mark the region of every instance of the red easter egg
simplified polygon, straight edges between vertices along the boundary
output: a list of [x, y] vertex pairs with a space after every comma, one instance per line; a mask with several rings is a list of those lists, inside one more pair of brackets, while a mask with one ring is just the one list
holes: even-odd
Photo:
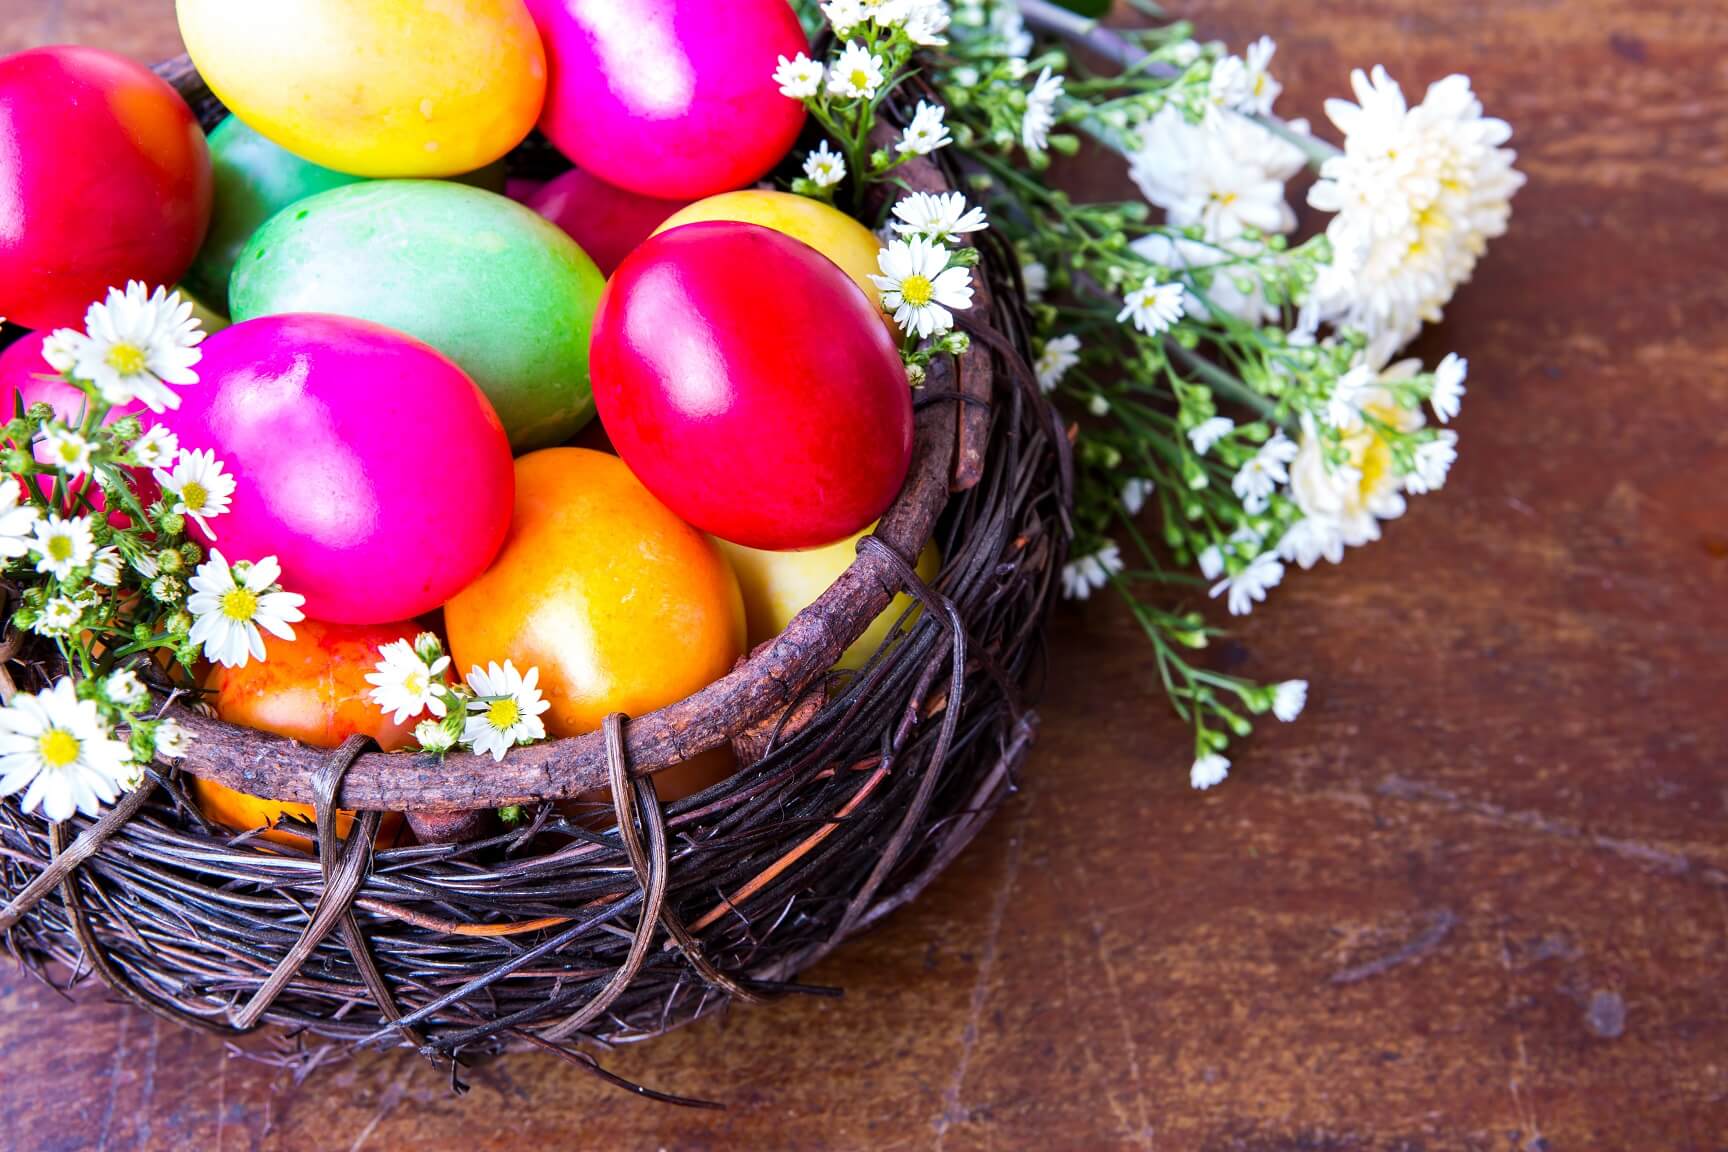
[[133, 278], [151, 285], [173, 285], [186, 272], [202, 243], [212, 210], [212, 171], [205, 138], [189, 108], [173, 88], [144, 67], [118, 55], [92, 48], [61, 46], [22, 52], [0, 61], [0, 255], [0, 314], [30, 328], [77, 327], [89, 305]]
[[287, 314], [250, 320], [216, 333], [203, 344], [199, 386], [181, 390], [182, 406], [166, 418], [186, 450], [211, 449], [238, 482], [230, 510], [209, 521], [216, 544], [230, 561], [278, 556], [284, 588], [306, 597], [305, 614], [327, 622], [357, 624], [403, 620], [436, 608], [485, 570], [499, 549], [510, 521], [514, 495], [513, 463], [502, 425], [480, 389], [453, 362], [427, 345], [379, 324], [331, 315]]
[[573, 162], [611, 184], [655, 197], [695, 199], [745, 186], [767, 173], [791, 148], [805, 120], [803, 104], [781, 94], [772, 78], [779, 58], [809, 51], [808, 40], [787, 0], [734, 0], [693, 3], [676, 0], [527, 0], [548, 51], [548, 93], [540, 125], [543, 132]]
[[565, 173], [531, 193], [522, 202], [569, 234], [605, 275], [610, 275], [622, 260], [668, 218], [688, 205], [686, 201], [651, 197], [614, 186], [579, 168]]
[[802, 242], [761, 226], [735, 222], [702, 222], [662, 232], [642, 244], [614, 273], [602, 298], [591, 346], [591, 372], [598, 411], [617, 452], [651, 491], [686, 522], [723, 539], [760, 549], [785, 550], [822, 546], [858, 532], [881, 515], [903, 484], [912, 456], [913, 416], [905, 368], [871, 301], [835, 264]]

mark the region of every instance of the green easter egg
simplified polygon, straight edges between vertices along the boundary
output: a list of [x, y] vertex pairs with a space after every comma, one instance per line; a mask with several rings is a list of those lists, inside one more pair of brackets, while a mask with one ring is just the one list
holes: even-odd
[[301, 201], [274, 217], [254, 235], [236, 264], [229, 292], [235, 321], [294, 312], [334, 313], [382, 323], [423, 340], [455, 360], [488, 395], [517, 452], [564, 442], [591, 418], [594, 409], [588, 374], [588, 342], [604, 279], [588, 256], [563, 231], [523, 206], [498, 195], [455, 183], [423, 180], [381, 180], [338, 188]]

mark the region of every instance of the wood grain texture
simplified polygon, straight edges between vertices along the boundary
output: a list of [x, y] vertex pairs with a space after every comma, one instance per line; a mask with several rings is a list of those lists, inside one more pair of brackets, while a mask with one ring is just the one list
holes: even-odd
[[[1218, 659], [1259, 676], [1308, 675], [1316, 686], [1306, 718], [1259, 734], [1226, 787], [1201, 797], [1185, 789], [1183, 735], [1154, 693], [1151, 655], [1109, 605], [1060, 613], [1044, 731], [1022, 793], [924, 899], [810, 974], [848, 996], [744, 1010], [609, 1060], [624, 1075], [730, 1103], [725, 1114], [671, 1112], [602, 1088], [550, 1059], [522, 1058], [476, 1072], [463, 1098], [411, 1059], [377, 1058], [331, 1069], [303, 1087], [91, 993], [68, 1005], [0, 965], [0, 1144], [26, 1149], [986, 1148], [1215, 1150], [1720, 1149], [1728, 1139], [1728, 270], [1728, 9], [1696, 0], [1190, 1], [1177, 6], [1210, 36], [1276, 35], [1291, 110], [1314, 115], [1353, 65], [1384, 62], [1410, 85], [1468, 69], [1492, 111], [1512, 119], [1530, 181], [1513, 226], [1423, 352], [1459, 351], [1473, 362], [1455, 479], [1341, 568], [1293, 577]], [[169, 0], [0, 0], [0, 49], [73, 38], [156, 59], [177, 50]], [[1085, 176], [1101, 193], [1119, 186], [1102, 166]]]

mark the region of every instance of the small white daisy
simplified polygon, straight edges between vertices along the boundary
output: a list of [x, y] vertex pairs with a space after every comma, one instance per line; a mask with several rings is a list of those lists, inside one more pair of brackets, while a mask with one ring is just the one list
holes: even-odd
[[365, 676], [366, 681], [374, 686], [369, 695], [382, 712], [393, 713], [391, 722], [399, 724], [426, 711], [441, 719], [446, 713], [446, 706], [438, 690], [443, 686], [443, 672], [450, 663], [448, 655], [441, 655], [429, 662], [408, 640], [396, 640], [380, 648], [381, 659], [373, 672]]
[[841, 182], [846, 177], [846, 164], [843, 156], [830, 148], [827, 141], [823, 141], [807, 155], [803, 168], [805, 176], [819, 187], [831, 187]]
[[1280, 583], [1284, 574], [1284, 565], [1273, 552], [1266, 552], [1257, 556], [1239, 572], [1220, 581], [1212, 587], [1210, 594], [1214, 599], [1228, 592], [1227, 602], [1230, 613], [1237, 616], [1250, 614], [1255, 603], [1264, 601], [1269, 590]]
[[23, 556], [31, 550], [32, 530], [41, 515], [35, 506], [22, 502], [23, 496], [18, 481], [0, 480], [0, 562]]
[[176, 434], [163, 425], [153, 425], [128, 447], [128, 454], [133, 462], [139, 466], [153, 469], [166, 466], [172, 463], [178, 455], [179, 447]]
[[1045, 343], [1034, 364], [1037, 380], [1041, 391], [1048, 394], [1056, 388], [1069, 369], [1078, 364], [1081, 343], [1078, 337], [1072, 334], [1063, 334], [1051, 338]]
[[1028, 152], [1041, 152], [1047, 147], [1049, 130], [1055, 125], [1055, 105], [1064, 93], [1064, 80], [1053, 75], [1047, 66], [1042, 71], [1027, 96], [1021, 131], [1022, 144]]
[[143, 682], [131, 668], [123, 668], [109, 675], [104, 684], [104, 691], [108, 699], [121, 708], [131, 708], [143, 702], [147, 695], [147, 690]]
[[63, 475], [74, 479], [91, 471], [93, 444], [74, 431], [58, 423], [52, 423], [43, 426], [43, 444], [47, 451], [50, 465]]
[[1291, 680], [1282, 682], [1275, 687], [1272, 708], [1273, 713], [1278, 720], [1287, 723], [1293, 722], [1300, 716], [1305, 706], [1309, 687], [1305, 680]]
[[1327, 403], [1324, 415], [1327, 424], [1342, 431], [1353, 431], [1362, 425], [1361, 410], [1365, 403], [1378, 392], [1379, 373], [1367, 364], [1359, 364], [1339, 378]]
[[78, 700], [71, 678], [62, 678], [41, 694], [19, 693], [0, 713], [0, 796], [24, 792], [20, 805], [26, 814], [40, 808], [47, 819], [58, 822], [69, 819], [76, 811], [92, 817], [121, 794], [119, 782], [131, 774], [128, 765], [131, 755], [128, 745], [112, 737], [93, 700]]
[[83, 612], [82, 603], [70, 596], [63, 595], [49, 598], [32, 628], [38, 634], [51, 637], [62, 637], [70, 635], [79, 625]]
[[827, 83], [828, 91], [834, 95], [847, 98], [872, 99], [884, 81], [883, 62], [862, 43], [849, 42], [829, 69]]
[[462, 740], [478, 754], [491, 754], [499, 762], [511, 747], [545, 738], [545, 728], [540, 716], [551, 707], [536, 687], [538, 668], [530, 667], [525, 675], [518, 672], [507, 659], [502, 667], [492, 662], [485, 671], [478, 666], [471, 667], [466, 682], [477, 698], [469, 702]]
[[1450, 431], [1439, 431], [1432, 439], [1418, 445], [1414, 451], [1413, 471], [1404, 477], [1405, 490], [1413, 494], [1423, 494], [1441, 489], [1457, 456], [1457, 434]]
[[208, 560], [200, 565], [188, 583], [191, 593], [185, 605], [195, 618], [189, 637], [193, 644], [202, 646], [206, 657], [226, 667], [243, 667], [252, 659], [265, 660], [265, 648], [260, 629], [286, 640], [295, 639], [291, 623], [304, 620], [302, 596], [283, 591], [279, 585], [280, 566], [274, 555], [253, 563], [241, 561], [230, 566], [219, 550], [213, 550]]
[[773, 74], [773, 78], [781, 93], [790, 98], [800, 100], [816, 96], [821, 87], [825, 74], [822, 64], [807, 57], [803, 52], [790, 59], [784, 56], [778, 56], [778, 66]]
[[1142, 285], [1126, 294], [1123, 307], [1116, 317], [1118, 322], [1129, 321], [1141, 332], [1151, 336], [1157, 336], [1173, 327], [1183, 316], [1185, 291], [1180, 283], [1160, 284], [1149, 277]]
[[155, 752], [158, 757], [170, 760], [181, 758], [190, 747], [191, 739], [189, 732], [174, 719], [166, 719], [158, 725], [155, 735]]
[[900, 199], [894, 206], [892, 228], [901, 236], [921, 236], [930, 241], [944, 244], [957, 243], [965, 235], [986, 229], [989, 223], [982, 208], [968, 205], [963, 194], [958, 192], [932, 194], [917, 192]]
[[198, 380], [192, 369], [202, 357], [196, 346], [205, 338], [190, 301], [159, 287], [151, 294], [143, 283], [132, 281], [124, 291], [111, 288], [103, 302], [92, 305], [86, 315], [86, 334], [62, 329], [52, 335], [52, 349], [45, 347], [51, 366], [93, 384], [107, 403], [118, 405], [138, 399], [156, 413], [179, 407], [180, 400], [168, 385], [188, 386]]
[[73, 571], [90, 564], [96, 550], [91, 519], [87, 516], [67, 519], [52, 514], [45, 520], [36, 520], [33, 525], [34, 534], [29, 548], [38, 556], [35, 570], [65, 581]]
[[1188, 437], [1195, 453], [1205, 456], [1217, 442], [1232, 432], [1235, 428], [1234, 421], [1226, 417], [1217, 416], [1208, 419], [1188, 431]]
[[948, 41], [944, 34], [948, 29], [951, 18], [946, 4], [938, 0], [923, 0], [913, 7], [902, 23], [903, 30], [912, 43], [925, 47], [939, 47], [947, 45]]
[[913, 116], [896, 148], [898, 152], [919, 155], [927, 155], [953, 143], [944, 120], [945, 112], [943, 106], [920, 100], [915, 109]]
[[1468, 371], [1468, 360], [1449, 353], [1435, 369], [1433, 386], [1430, 396], [1430, 403], [1439, 420], [1444, 424], [1459, 414], [1462, 400], [1467, 390], [1464, 386]]
[[153, 476], [164, 491], [174, 496], [173, 512], [191, 517], [207, 535], [214, 539], [216, 535], [209, 526], [208, 518], [227, 512], [236, 486], [235, 478], [225, 472], [224, 467], [211, 450], [193, 451], [180, 450], [172, 473], [159, 469], [153, 470]]
[[1309, 515], [1298, 521], [1289, 528], [1280, 540], [1276, 550], [1280, 559], [1297, 564], [1305, 570], [1311, 569], [1322, 558], [1334, 564], [1342, 562], [1346, 546], [1345, 534], [1336, 520]]
[[1289, 481], [1288, 467], [1298, 455], [1298, 445], [1287, 437], [1282, 430], [1278, 430], [1261, 448], [1259, 452], [1244, 464], [1232, 481], [1232, 488], [1249, 513], [1257, 515], [1265, 511], [1272, 493], [1280, 485]]
[[1061, 571], [1064, 598], [1083, 600], [1088, 599], [1092, 592], [1108, 585], [1111, 576], [1121, 572], [1124, 566], [1117, 544], [1108, 540], [1094, 553], [1069, 561]]
[[842, 35], [863, 23], [869, 17], [866, 7], [862, 0], [826, 0], [821, 5], [821, 11], [836, 33]]
[[1122, 485], [1120, 500], [1124, 511], [1130, 516], [1137, 516], [1143, 509], [1148, 498], [1156, 490], [1153, 480], [1142, 478], [1131, 478]]
[[1198, 757], [1192, 764], [1190, 778], [1192, 788], [1203, 791], [1222, 783], [1227, 776], [1231, 764], [1230, 760], [1220, 754], [1211, 753]]
[[122, 557], [117, 547], [110, 545], [96, 550], [91, 562], [91, 579], [99, 585], [110, 588], [119, 587], [123, 569]]
[[1023, 263], [1021, 268], [1022, 282], [1028, 303], [1040, 303], [1048, 291], [1049, 283], [1049, 273], [1047, 267], [1040, 261], [1033, 260]]
[[969, 268], [949, 266], [950, 254], [947, 247], [916, 237], [892, 241], [877, 257], [881, 275], [872, 274], [871, 279], [882, 293], [882, 304], [904, 332], [924, 338], [949, 331], [955, 322], [951, 311], [971, 308], [973, 294]]

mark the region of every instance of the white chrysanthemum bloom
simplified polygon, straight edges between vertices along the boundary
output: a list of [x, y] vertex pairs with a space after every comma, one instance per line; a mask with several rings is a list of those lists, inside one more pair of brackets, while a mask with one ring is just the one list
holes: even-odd
[[1214, 598], [1227, 593], [1228, 610], [1233, 615], [1248, 615], [1255, 604], [1264, 600], [1269, 590], [1281, 582], [1286, 568], [1273, 552], [1265, 552], [1255, 557], [1239, 572], [1227, 576], [1212, 587], [1210, 595]]
[[72, 430], [55, 422], [43, 426], [43, 444], [47, 451], [49, 465], [67, 477], [75, 479], [91, 471], [93, 444]]
[[1228, 417], [1214, 416], [1189, 429], [1187, 434], [1191, 445], [1197, 455], [1206, 455], [1217, 442], [1235, 430], [1235, 422]]
[[945, 122], [945, 109], [940, 105], [920, 100], [915, 109], [913, 116], [896, 147], [899, 152], [925, 156], [953, 142]]
[[143, 682], [131, 668], [124, 668], [109, 674], [104, 683], [104, 691], [108, 699], [119, 707], [129, 709], [143, 702], [147, 695], [147, 690]]
[[1272, 493], [1289, 480], [1288, 467], [1295, 459], [1299, 450], [1297, 444], [1286, 436], [1281, 429], [1273, 434], [1255, 455], [1244, 464], [1232, 481], [1232, 489], [1250, 515], [1258, 515], [1266, 510]]
[[1296, 224], [1296, 215], [1285, 199], [1285, 183], [1302, 170], [1306, 161], [1301, 150], [1240, 115], [1209, 114], [1198, 124], [1190, 124], [1175, 106], [1167, 106], [1140, 131], [1140, 146], [1130, 159], [1130, 174], [1149, 202], [1165, 210], [1169, 224], [1181, 228], [1200, 226], [1206, 240], [1217, 242], [1232, 240], [1251, 229], [1267, 234], [1291, 232]]
[[800, 52], [790, 59], [782, 55], [778, 57], [778, 64], [773, 74], [773, 78], [781, 93], [789, 98], [801, 100], [816, 96], [820, 90], [825, 76], [825, 71], [821, 63]]
[[837, 34], [842, 34], [865, 22], [867, 15], [865, 4], [860, 0], [826, 0], [821, 6], [821, 11]]
[[1444, 486], [1448, 474], [1456, 459], [1457, 434], [1449, 430], [1437, 432], [1434, 438], [1418, 445], [1413, 453], [1413, 471], [1404, 477], [1405, 490], [1412, 494], [1423, 494], [1438, 490]]
[[1061, 576], [1064, 598], [1083, 600], [1088, 599], [1092, 592], [1108, 585], [1112, 576], [1122, 571], [1124, 566], [1118, 545], [1112, 541], [1107, 541], [1094, 553], [1071, 560], [1064, 565]]
[[213, 450], [190, 451], [181, 450], [172, 473], [159, 469], [153, 470], [153, 476], [164, 491], [175, 498], [170, 511], [191, 517], [213, 540], [216, 535], [210, 527], [207, 519], [227, 512], [236, 486], [235, 478], [225, 472], [223, 464], [216, 459]]
[[1292, 680], [1279, 683], [1275, 688], [1272, 707], [1273, 715], [1282, 722], [1289, 723], [1294, 722], [1301, 714], [1305, 707], [1308, 693], [1308, 683], [1304, 680]]
[[77, 599], [66, 595], [51, 597], [44, 605], [41, 613], [32, 627], [38, 634], [51, 637], [62, 637], [70, 635], [79, 625], [83, 612], [83, 606]]
[[139, 466], [153, 469], [169, 466], [179, 453], [178, 436], [163, 425], [153, 425], [128, 447], [129, 458]]
[[959, 266], [949, 267], [950, 253], [945, 246], [915, 236], [908, 239], [895, 240], [878, 254], [880, 275], [872, 274], [871, 279], [882, 293], [882, 304], [904, 332], [926, 338], [949, 331], [955, 322], [951, 311], [971, 308], [973, 293], [969, 269]]
[[1021, 272], [1022, 283], [1028, 303], [1036, 304], [1041, 302], [1048, 291], [1049, 283], [1049, 273], [1047, 267], [1040, 261], [1033, 260], [1022, 263]]
[[809, 152], [804, 163], [803, 170], [806, 177], [819, 187], [831, 187], [841, 182], [846, 176], [846, 164], [843, 155], [831, 149], [825, 139], [814, 149]]
[[1053, 337], [1045, 343], [1033, 364], [1040, 390], [1049, 394], [1056, 388], [1069, 369], [1078, 364], [1081, 343], [1078, 337], [1072, 334], [1063, 334]]
[[443, 684], [442, 674], [450, 663], [450, 657], [442, 654], [430, 662], [408, 640], [395, 640], [380, 648], [381, 659], [373, 672], [365, 676], [366, 681], [374, 686], [368, 695], [383, 713], [392, 713], [392, 723], [399, 724], [426, 711], [441, 719], [446, 713], [446, 706], [439, 691]]
[[1124, 298], [1124, 306], [1116, 317], [1118, 322], [1131, 321], [1136, 329], [1147, 335], [1158, 336], [1175, 326], [1185, 313], [1185, 288], [1179, 283], [1159, 283], [1149, 276], [1139, 287], [1128, 292]]
[[128, 777], [131, 754], [127, 744], [112, 737], [93, 700], [78, 700], [71, 678], [62, 677], [46, 693], [17, 693], [10, 705], [0, 710], [0, 796], [25, 792], [19, 805], [27, 814], [40, 807], [47, 820], [66, 821], [76, 812], [92, 817], [120, 795], [120, 781]]
[[942, 244], [957, 243], [966, 235], [987, 229], [988, 221], [983, 208], [969, 205], [961, 192], [935, 193], [914, 192], [902, 198], [894, 204], [892, 229], [901, 236], [921, 236], [927, 240]]
[[34, 521], [30, 550], [37, 555], [36, 571], [65, 581], [75, 570], [90, 564], [96, 549], [91, 518], [87, 516], [65, 519], [51, 513], [47, 519]]
[[1435, 369], [1433, 386], [1429, 401], [1439, 421], [1444, 424], [1459, 414], [1463, 397], [1467, 391], [1464, 385], [1468, 372], [1468, 361], [1450, 352]]
[[1220, 754], [1210, 753], [1199, 757], [1192, 764], [1190, 778], [1191, 787], [1197, 790], [1207, 790], [1223, 782], [1227, 776], [1232, 761]]
[[846, 98], [872, 99], [884, 81], [882, 61], [860, 42], [848, 42], [840, 55], [828, 69], [827, 90], [834, 95]]
[[903, 30], [912, 43], [924, 47], [941, 47], [949, 44], [945, 35], [951, 20], [946, 3], [941, 0], [922, 0], [915, 4], [902, 23]]
[[550, 707], [536, 687], [538, 670], [533, 666], [523, 675], [507, 659], [502, 667], [493, 662], [484, 670], [474, 665], [467, 677], [467, 684], [477, 698], [469, 702], [462, 740], [478, 754], [490, 754], [501, 762], [509, 748], [543, 739], [546, 733], [540, 717]]
[[23, 502], [23, 495], [18, 482], [0, 482], [0, 562], [23, 556], [31, 550], [33, 537], [32, 531], [40, 516], [40, 511], [33, 505]]
[[1021, 131], [1022, 144], [1028, 152], [1043, 152], [1047, 146], [1049, 132], [1055, 123], [1055, 106], [1064, 94], [1064, 80], [1045, 66], [1027, 96]]
[[1326, 230], [1334, 249], [1334, 270], [1316, 281], [1313, 304], [1320, 317], [1402, 344], [1415, 335], [1423, 322], [1436, 322], [1458, 286], [1468, 280], [1488, 241], [1506, 231], [1512, 198], [1526, 178], [1513, 167], [1517, 153], [1504, 147], [1512, 132], [1503, 120], [1486, 117], [1465, 76], [1452, 75], [1430, 86], [1422, 104], [1409, 108], [1399, 85], [1379, 66], [1369, 75], [1357, 69], [1350, 78], [1357, 101], [1328, 100], [1327, 115], [1344, 135], [1343, 154], [1326, 161], [1308, 199], [1312, 206], [1336, 214]]
[[180, 400], [168, 385], [189, 385], [198, 382], [192, 369], [202, 357], [197, 347], [205, 337], [190, 301], [159, 287], [151, 294], [142, 282], [131, 281], [124, 290], [110, 289], [104, 301], [91, 306], [86, 315], [86, 333], [56, 330], [44, 352], [51, 366], [94, 385], [104, 400], [117, 406], [138, 399], [156, 413], [179, 407]]
[[110, 545], [98, 549], [91, 560], [91, 580], [97, 584], [111, 589], [119, 586], [123, 570], [123, 559], [117, 547]]
[[1281, 538], [1276, 549], [1279, 558], [1289, 563], [1295, 563], [1305, 570], [1310, 569], [1322, 558], [1333, 564], [1341, 562], [1346, 547], [1337, 523], [1324, 519], [1305, 517], [1292, 525]]
[[[1211, 319], [1213, 309], [1257, 326], [1275, 320], [1280, 314], [1280, 309], [1266, 300], [1263, 276], [1255, 263], [1216, 268], [1203, 300], [1191, 281], [1184, 284], [1184, 310], [1202, 320]], [[1199, 242], [1154, 231], [1130, 244], [1131, 250], [1149, 263], [1175, 271], [1192, 273], [1215, 267], [1238, 257], [1253, 259], [1261, 255], [1257, 246], [1241, 239], [1214, 243]]]
[[295, 638], [290, 624], [304, 620], [302, 596], [283, 591], [279, 585], [280, 565], [273, 555], [251, 564], [243, 560], [230, 566], [219, 550], [212, 550], [209, 559], [199, 566], [188, 584], [191, 592], [186, 605], [195, 618], [189, 637], [193, 644], [202, 646], [206, 657], [226, 667], [243, 667], [252, 659], [264, 660], [266, 654], [261, 629], [287, 641]]
[[[1390, 447], [1373, 424], [1365, 421], [1341, 439], [1349, 461], [1337, 469], [1327, 462], [1323, 438], [1309, 414], [1303, 414], [1298, 453], [1290, 468], [1290, 492], [1307, 520], [1313, 521], [1297, 538], [1279, 546], [1281, 552], [1307, 568], [1321, 555], [1335, 562], [1341, 555], [1341, 546], [1356, 547], [1380, 538], [1379, 521], [1400, 517], [1406, 508], [1402, 480], [1396, 473]], [[1420, 413], [1400, 406], [1386, 389], [1375, 387], [1363, 391], [1358, 409], [1388, 427], [1407, 433], [1421, 427], [1424, 421]], [[1416, 361], [1406, 360], [1381, 373], [1384, 379], [1408, 378], [1420, 368]]]
[[1152, 480], [1144, 478], [1131, 478], [1123, 483], [1120, 495], [1121, 506], [1129, 516], [1137, 516], [1143, 509], [1147, 500], [1155, 490], [1155, 485]]
[[1209, 85], [1209, 100], [1220, 108], [1251, 114], [1269, 114], [1283, 86], [1269, 72], [1271, 61], [1276, 51], [1276, 43], [1269, 37], [1263, 36], [1249, 47], [1242, 57], [1226, 57], [1215, 64]]
[[189, 750], [191, 742], [190, 733], [174, 719], [168, 719], [161, 722], [155, 732], [155, 752], [158, 757], [169, 760], [180, 759]]

